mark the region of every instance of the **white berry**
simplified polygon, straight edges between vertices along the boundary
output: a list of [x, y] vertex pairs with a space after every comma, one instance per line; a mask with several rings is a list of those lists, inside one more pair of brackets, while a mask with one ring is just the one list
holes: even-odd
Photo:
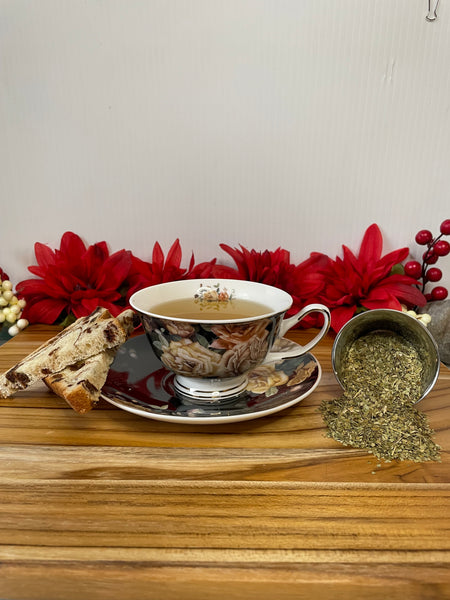
[[419, 316], [419, 318], [424, 325], [426, 325], [430, 323], [432, 319], [431, 315], [424, 313]]
[[8, 333], [12, 336], [17, 335], [18, 332], [28, 326], [28, 321], [21, 318], [22, 312], [26, 305], [25, 299], [20, 299], [14, 294], [12, 284], [10, 280], [0, 281], [0, 326], [5, 322], [11, 325], [8, 330]]

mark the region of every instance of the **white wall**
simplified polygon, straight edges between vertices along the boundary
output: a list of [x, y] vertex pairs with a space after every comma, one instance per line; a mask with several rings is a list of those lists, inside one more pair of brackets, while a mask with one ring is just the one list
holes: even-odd
[[[419, 228], [437, 230], [442, 219], [450, 217], [450, 1], [440, 0], [437, 22], [426, 22], [427, 0], [0, 0], [0, 176], [2, 209], [0, 265], [17, 281], [27, 276], [26, 266], [34, 263], [33, 242], [40, 241], [56, 247], [64, 230], [72, 229], [90, 243], [106, 239], [112, 250], [127, 248], [145, 260], [157, 239], [165, 250], [179, 236], [187, 261], [192, 250], [198, 260], [228, 257], [219, 249], [219, 242], [259, 249], [286, 247], [298, 263], [315, 250], [340, 255], [342, 242], [357, 250], [365, 227], [376, 221], [383, 231], [387, 250], [407, 245], [419, 256], [413, 237]], [[439, 262], [450, 282], [449, 256]]]

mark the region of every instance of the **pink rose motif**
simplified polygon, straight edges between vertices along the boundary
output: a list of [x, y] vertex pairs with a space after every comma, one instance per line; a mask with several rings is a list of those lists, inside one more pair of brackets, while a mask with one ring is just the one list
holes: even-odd
[[314, 361], [310, 361], [306, 364], [302, 364], [297, 367], [294, 374], [287, 384], [288, 388], [293, 386], [301, 383], [310, 377], [314, 372], [316, 368], [316, 365]]
[[160, 358], [163, 363], [168, 369], [185, 376], [196, 377], [205, 377], [218, 376], [221, 356], [196, 342], [185, 339], [178, 341], [172, 341], [169, 345], [164, 347], [163, 353]]
[[194, 327], [190, 324], [186, 322], [181, 322], [166, 320], [163, 321], [165, 327], [170, 334], [180, 336], [178, 337], [186, 338], [191, 337], [195, 332]]
[[237, 344], [232, 347], [223, 354], [221, 362], [221, 372], [223, 369], [224, 375], [231, 375], [243, 373], [253, 368], [264, 359], [268, 350], [268, 346], [267, 341], [258, 336], [254, 336], [244, 343]]
[[249, 374], [249, 381], [246, 389], [251, 392], [258, 394], [265, 393], [288, 382], [288, 376], [283, 370], [277, 371], [274, 365], [268, 365], [262, 365], [252, 370]]
[[211, 345], [211, 347], [219, 349], [231, 349], [237, 344], [245, 343], [255, 337], [265, 340], [269, 333], [267, 327], [270, 322], [270, 319], [263, 319], [255, 322], [242, 324], [233, 324], [215, 325], [211, 327], [212, 332], [218, 337]]

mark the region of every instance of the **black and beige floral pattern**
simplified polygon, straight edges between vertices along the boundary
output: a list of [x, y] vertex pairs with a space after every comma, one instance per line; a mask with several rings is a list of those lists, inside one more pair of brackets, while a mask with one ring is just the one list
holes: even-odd
[[181, 375], [192, 377], [210, 377], [219, 378], [236, 376], [246, 372], [262, 362], [270, 349], [278, 331], [281, 314], [271, 317], [245, 323], [225, 324], [193, 324], [186, 322], [170, 320], [144, 316], [148, 337], [157, 356], [167, 368]]

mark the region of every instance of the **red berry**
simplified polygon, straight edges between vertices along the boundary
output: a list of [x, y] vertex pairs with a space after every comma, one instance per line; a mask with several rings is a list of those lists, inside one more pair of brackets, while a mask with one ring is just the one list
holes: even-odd
[[432, 300], [432, 295], [431, 293], [427, 293], [426, 292], [425, 297], [428, 303], [429, 302]]
[[423, 255], [423, 261], [428, 264], [435, 264], [437, 261], [439, 257], [435, 254], [434, 254], [432, 250], [427, 250]]
[[415, 239], [416, 243], [420, 245], [425, 245], [432, 241], [433, 237], [431, 231], [427, 230], [421, 230], [416, 234]]
[[435, 282], [439, 281], [442, 277], [442, 271], [438, 268], [433, 267], [427, 270], [426, 277], [427, 281]]
[[441, 300], [443, 300], [448, 296], [448, 292], [446, 288], [442, 286], [436, 286], [438, 287], [433, 288], [431, 292], [432, 300], [436, 301]]
[[447, 219], [443, 221], [440, 226], [440, 232], [445, 235], [450, 235], [450, 219]]
[[422, 272], [422, 268], [420, 263], [417, 261], [410, 261], [405, 264], [404, 268], [405, 274], [416, 279], [420, 278]]
[[445, 240], [439, 240], [434, 244], [433, 249], [433, 253], [436, 255], [441, 256], [445, 256], [449, 254], [450, 252], [450, 243]]

